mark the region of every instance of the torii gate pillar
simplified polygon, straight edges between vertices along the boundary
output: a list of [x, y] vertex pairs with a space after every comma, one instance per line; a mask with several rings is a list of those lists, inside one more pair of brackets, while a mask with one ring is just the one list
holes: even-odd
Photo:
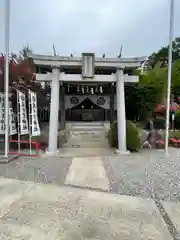
[[48, 153], [52, 154], [56, 154], [57, 152], [57, 145], [58, 133], [58, 129], [59, 105], [59, 93], [60, 83], [59, 79], [60, 75], [60, 69], [56, 67], [55, 66], [52, 70], [52, 83], [51, 94], [50, 113], [49, 133], [49, 142]]
[[118, 140], [118, 148], [116, 151], [117, 154], [125, 154], [130, 153], [127, 151], [126, 142], [126, 122], [125, 103], [125, 94], [124, 81], [124, 77], [123, 70], [117, 68], [116, 73], [116, 92], [117, 110], [117, 122]]

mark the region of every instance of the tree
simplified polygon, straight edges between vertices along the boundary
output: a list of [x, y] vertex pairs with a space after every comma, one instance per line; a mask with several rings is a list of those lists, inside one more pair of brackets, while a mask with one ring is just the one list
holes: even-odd
[[23, 59], [27, 59], [28, 58], [28, 54], [32, 54], [33, 52], [31, 48], [30, 49], [29, 45], [25, 45], [27, 46], [24, 46], [20, 52], [20, 57]]
[[172, 68], [172, 83], [171, 90], [174, 95], [176, 100], [177, 100], [180, 95], [180, 60], [177, 60], [177, 61], [173, 63]]
[[[139, 83], [135, 85], [126, 87], [126, 110], [127, 118], [131, 120], [139, 120], [144, 121], [148, 116], [152, 116], [154, 110], [158, 104], [165, 105], [165, 100], [167, 85], [167, 76], [168, 68], [167, 70], [168, 50], [168, 46], [165, 46], [155, 53], [152, 54], [149, 58], [149, 67], [147, 71], [142, 75], [137, 70], [136, 74], [139, 75]], [[180, 37], [174, 40], [173, 43], [172, 56], [173, 60], [172, 71], [172, 96], [174, 94], [176, 101], [180, 95]]]
[[139, 75], [139, 83], [133, 86], [126, 88], [127, 99], [126, 102], [126, 108], [127, 118], [131, 120], [135, 120], [146, 121], [148, 117], [152, 116], [153, 113], [155, 108], [158, 103], [163, 101], [166, 93], [167, 72], [167, 68], [157, 68], [152, 70], [148, 70], [145, 75]]
[[172, 45], [173, 53], [173, 60], [175, 60], [180, 59], [180, 37], [176, 37], [178, 38], [174, 38], [176, 39], [174, 40]]
[[[164, 46], [166, 47], [162, 47], [159, 51], [154, 53], [150, 56], [149, 57], [149, 65], [152, 69], [153, 68], [158, 64], [159, 65], [160, 63], [160, 66], [164, 66], [165, 63], [166, 65], [168, 58], [168, 54], [169, 46]], [[180, 59], [180, 37], [178, 37], [173, 41], [172, 48], [172, 56], [173, 62], [179, 59]]]

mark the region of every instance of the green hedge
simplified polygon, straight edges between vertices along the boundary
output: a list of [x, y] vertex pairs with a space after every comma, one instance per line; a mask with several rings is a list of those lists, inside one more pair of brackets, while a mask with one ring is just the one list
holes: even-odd
[[[141, 145], [140, 133], [139, 128], [137, 128], [136, 124], [135, 124], [128, 120], [126, 120], [126, 139], [127, 149], [131, 151], [138, 151], [140, 149]], [[117, 122], [114, 122], [111, 127], [108, 133], [108, 140], [111, 147], [118, 147], [118, 143], [117, 126]]]
[[171, 138], [180, 139], [180, 131], [170, 131], [169, 134], [169, 138]]
[[176, 129], [180, 129], [180, 110], [179, 110], [177, 111], [176, 112], [175, 119], [174, 126]]

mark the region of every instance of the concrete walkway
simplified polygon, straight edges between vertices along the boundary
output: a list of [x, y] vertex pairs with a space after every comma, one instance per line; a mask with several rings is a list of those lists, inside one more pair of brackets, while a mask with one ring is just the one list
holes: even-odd
[[120, 240], [130, 239], [137, 240], [173, 240], [161, 215], [158, 210], [153, 200], [134, 197], [123, 196], [101, 192], [92, 191], [66, 187], [58, 187], [51, 185], [45, 185], [15, 180], [0, 178], [0, 240], [28, 239], [35, 240], [78, 240], [83, 239]]
[[[20, 159], [5, 165], [0, 165], [0, 174], [7, 177], [18, 178], [26, 181], [21, 181], [4, 178], [0, 178], [0, 239], [5, 240], [26, 239], [53, 240], [64, 239], [68, 240], [113, 239], [146, 239], [159, 240], [180, 239], [180, 203], [167, 202], [174, 199], [178, 202], [180, 173], [179, 154], [171, 148], [170, 155], [167, 159], [161, 152], [147, 151], [124, 157], [120, 156], [97, 157], [81, 157], [69, 158], [49, 157], [38, 159]], [[37, 180], [39, 182], [56, 184], [60, 186], [36, 184]], [[155, 196], [156, 201], [148, 199]], [[173, 198], [171, 192], [177, 196]], [[166, 195], [171, 196], [166, 198]]]
[[77, 158], [73, 158], [72, 163], [67, 175], [65, 182], [66, 185], [70, 185], [75, 186], [87, 188], [100, 189], [105, 191], [109, 191], [110, 187], [110, 184], [106, 174], [106, 172], [103, 165], [103, 158], [101, 157], [81, 157]]

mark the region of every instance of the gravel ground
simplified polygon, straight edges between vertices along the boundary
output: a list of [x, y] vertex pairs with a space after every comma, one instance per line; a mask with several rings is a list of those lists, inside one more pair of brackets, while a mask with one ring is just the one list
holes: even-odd
[[[170, 156], [166, 159], [162, 151], [144, 150], [140, 153], [132, 154], [128, 156], [109, 156], [104, 158], [104, 164], [111, 186], [111, 192], [116, 193], [134, 196], [151, 197], [158, 200], [173, 201], [180, 201], [180, 154], [174, 148], [170, 150]], [[55, 157], [51, 158], [41, 157], [43, 158], [35, 158], [23, 157], [7, 164], [0, 164], [0, 176], [22, 180], [45, 183], [51, 183], [59, 185], [63, 185], [69, 168], [72, 162], [72, 158], [68, 157], [64, 158]]]
[[158, 200], [175, 201], [180, 201], [180, 155], [178, 151], [174, 148], [169, 151], [170, 154], [168, 158], [164, 156], [162, 150], [144, 150], [140, 153], [131, 154], [130, 156], [113, 156], [115, 157], [110, 156], [105, 158], [104, 163], [105, 168], [107, 172], [109, 180], [111, 184], [111, 190], [112, 192], [121, 194], [146, 197], [151, 197]]
[[62, 158], [60, 159], [59, 157], [47, 158], [46, 157], [38, 158], [22, 157], [20, 158], [15, 160], [7, 164], [0, 164], [0, 176], [1, 176], [9, 178], [16, 178], [14, 179], [29, 181], [45, 183], [51, 183], [59, 185], [63, 185], [67, 172], [72, 161], [71, 158]]

